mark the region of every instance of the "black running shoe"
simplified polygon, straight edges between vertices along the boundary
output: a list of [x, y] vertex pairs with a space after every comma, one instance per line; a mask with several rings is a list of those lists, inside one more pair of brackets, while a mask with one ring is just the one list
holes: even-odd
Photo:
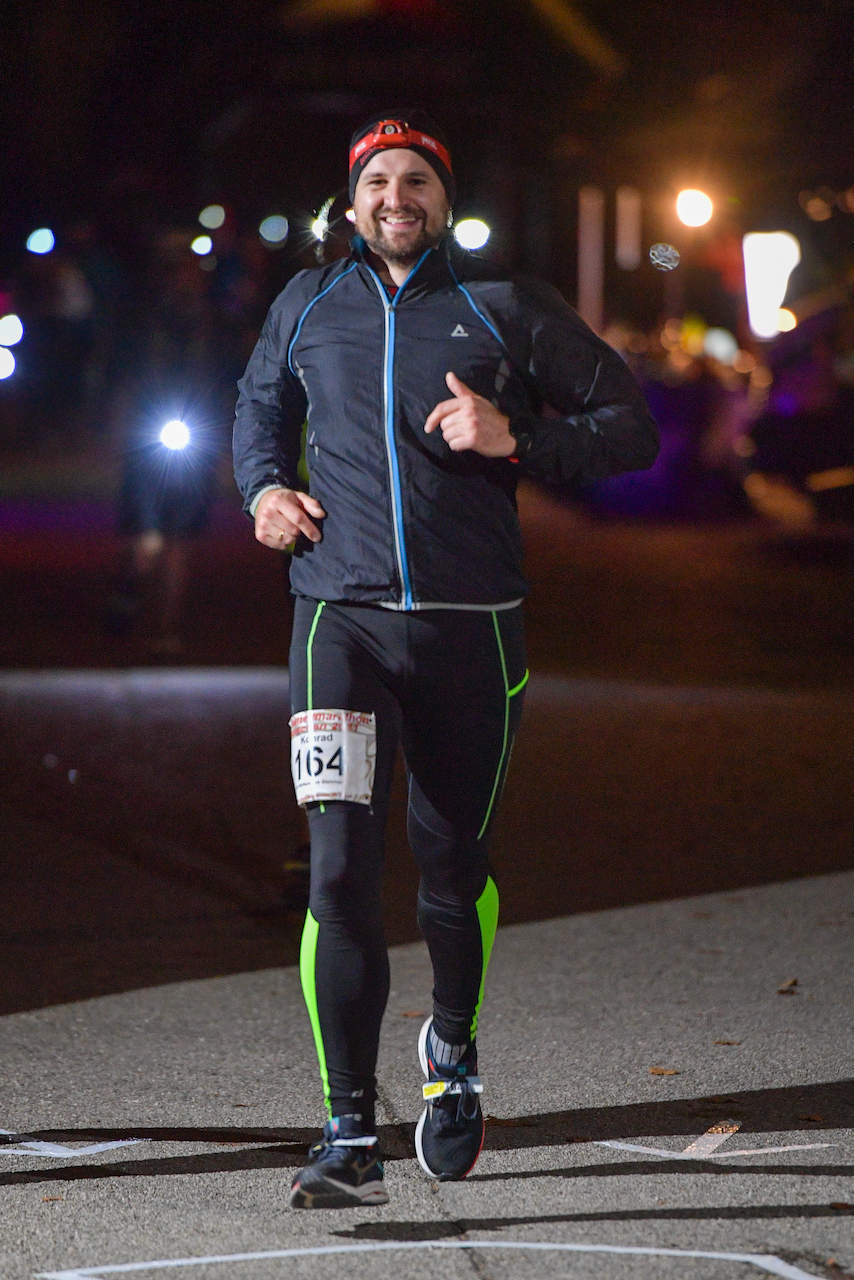
[[416, 1152], [420, 1165], [428, 1175], [441, 1181], [461, 1180], [470, 1173], [480, 1154], [484, 1137], [484, 1123], [479, 1098], [482, 1088], [477, 1072], [477, 1057], [474, 1045], [462, 1060], [454, 1066], [438, 1066], [431, 1060], [428, 1050], [428, 1037], [433, 1018], [428, 1018], [422, 1026], [418, 1042], [419, 1061], [427, 1081], [422, 1090], [427, 1105], [417, 1124], [415, 1136]]
[[324, 1126], [321, 1141], [310, 1147], [308, 1164], [293, 1180], [289, 1201], [291, 1207], [301, 1209], [333, 1209], [385, 1204], [388, 1200], [383, 1180], [383, 1167], [380, 1160], [376, 1137], [364, 1134], [358, 1121], [353, 1117], [346, 1116], [328, 1121]]

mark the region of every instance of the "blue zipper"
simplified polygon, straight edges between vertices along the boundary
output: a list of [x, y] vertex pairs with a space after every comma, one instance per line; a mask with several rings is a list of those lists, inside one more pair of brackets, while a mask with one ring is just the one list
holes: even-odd
[[377, 286], [384, 309], [385, 321], [384, 350], [384, 371], [385, 431], [391, 490], [392, 514], [396, 559], [403, 593], [401, 603], [404, 610], [413, 610], [413, 600], [406, 551], [402, 512], [402, 494], [394, 430], [394, 394], [393, 375], [396, 305], [405, 287], [432, 250], [428, 249], [420, 258], [397, 291], [393, 300], [389, 302], [385, 286], [367, 262], [365, 264]]

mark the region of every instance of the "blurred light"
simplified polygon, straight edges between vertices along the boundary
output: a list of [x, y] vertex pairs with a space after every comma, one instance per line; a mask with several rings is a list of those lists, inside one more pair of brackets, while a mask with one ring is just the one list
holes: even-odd
[[699, 227], [709, 222], [713, 213], [713, 204], [710, 198], [704, 192], [694, 189], [686, 189], [679, 193], [676, 203], [676, 209], [677, 215], [683, 224], [690, 227]]
[[13, 314], [8, 314], [0, 317], [0, 346], [9, 347], [16, 345], [21, 339], [24, 333], [23, 325], [19, 317]]
[[821, 222], [829, 219], [832, 215], [833, 210], [830, 204], [822, 197], [818, 195], [814, 195], [804, 204], [805, 211], [812, 220]]
[[806, 485], [812, 492], [820, 492], [854, 485], [854, 468], [848, 465], [810, 474], [806, 478]]
[[328, 220], [319, 216], [311, 222], [311, 232], [320, 243], [324, 240], [328, 232]]
[[206, 228], [212, 230], [218, 229], [223, 226], [226, 217], [225, 210], [221, 205], [214, 204], [205, 207], [198, 216], [198, 220], [201, 225]]
[[749, 233], [743, 237], [743, 250], [749, 321], [751, 329], [756, 336], [765, 339], [775, 338], [780, 331], [779, 315], [788, 285], [790, 274], [801, 258], [799, 243], [788, 231], [767, 233]]
[[640, 193], [637, 189], [627, 186], [619, 186], [616, 192], [616, 237], [615, 257], [617, 265], [623, 270], [630, 271], [636, 270], [641, 264], [642, 201]]
[[837, 202], [840, 208], [847, 212], [854, 213], [854, 186], [838, 195]]
[[355, 211], [351, 208], [345, 212], [345, 217], [351, 224], [355, 223]]
[[797, 317], [792, 311], [786, 308], [779, 308], [777, 324], [780, 332], [788, 332], [794, 329], [797, 324]]
[[213, 244], [211, 237], [207, 235], [200, 235], [192, 241], [190, 247], [193, 252], [199, 256], [204, 256], [212, 252]]
[[731, 365], [735, 359], [739, 350], [737, 341], [731, 332], [725, 329], [715, 327], [708, 330], [704, 336], [703, 349], [705, 354], [726, 365]]
[[262, 221], [259, 228], [259, 233], [263, 241], [269, 245], [280, 245], [287, 239], [289, 228], [288, 220], [282, 215], [271, 215]]
[[54, 247], [55, 243], [55, 238], [53, 232], [47, 228], [40, 228], [31, 233], [26, 242], [27, 249], [32, 253], [42, 255], [50, 253]]
[[468, 250], [476, 250], [482, 248], [488, 241], [490, 234], [490, 227], [480, 219], [471, 218], [462, 220], [455, 226], [454, 233], [459, 245]]
[[757, 363], [756, 358], [750, 353], [744, 350], [739, 350], [734, 358], [732, 362], [732, 366], [736, 372], [744, 374], [752, 373], [756, 369]]
[[649, 260], [656, 269], [665, 272], [673, 271], [679, 264], [680, 258], [678, 250], [673, 246], [667, 243], [656, 243], [649, 249]]
[[190, 433], [185, 423], [178, 419], [173, 419], [164, 425], [160, 433], [160, 440], [163, 445], [172, 450], [183, 450], [190, 442]]
[[753, 456], [757, 450], [756, 444], [749, 435], [737, 436], [733, 443], [733, 451], [737, 456], [745, 459]]
[[218, 265], [218, 258], [212, 253], [203, 256], [199, 264], [200, 268], [207, 272], [213, 272]]
[[0, 380], [3, 380], [11, 376], [15, 372], [16, 362], [13, 353], [5, 348], [0, 347]]
[[681, 327], [680, 342], [682, 349], [690, 355], [696, 357], [702, 355], [704, 351], [704, 343], [707, 327], [702, 318], [696, 315], [690, 315], [685, 317]]

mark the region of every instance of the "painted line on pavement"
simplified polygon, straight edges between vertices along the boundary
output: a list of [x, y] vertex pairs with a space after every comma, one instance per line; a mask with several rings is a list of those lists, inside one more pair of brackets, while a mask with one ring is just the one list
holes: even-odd
[[741, 1121], [723, 1120], [710, 1127], [706, 1132], [681, 1151], [651, 1147], [615, 1140], [594, 1140], [593, 1145], [677, 1160], [704, 1160], [795, 1151], [821, 1149], [839, 1145], [835, 1143], [798, 1144], [775, 1147], [763, 1147], [721, 1151], [720, 1147], [741, 1127]]
[[381, 1242], [370, 1244], [319, 1246], [260, 1252], [149, 1261], [78, 1268], [67, 1270], [37, 1273], [36, 1280], [95, 1280], [100, 1276], [218, 1264], [304, 1257], [437, 1249], [505, 1249], [704, 1259], [751, 1264], [764, 1273], [780, 1277], [784, 1280], [822, 1280], [817, 1276], [787, 1263], [775, 1255], [594, 1244], [500, 1241], [487, 1240], [455, 1241]]

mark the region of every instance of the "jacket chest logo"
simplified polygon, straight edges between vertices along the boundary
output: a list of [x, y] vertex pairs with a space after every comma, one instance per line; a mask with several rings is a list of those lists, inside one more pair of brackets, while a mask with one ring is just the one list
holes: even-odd
[[470, 335], [459, 322], [453, 330], [450, 336], [456, 338], [466, 338]]

